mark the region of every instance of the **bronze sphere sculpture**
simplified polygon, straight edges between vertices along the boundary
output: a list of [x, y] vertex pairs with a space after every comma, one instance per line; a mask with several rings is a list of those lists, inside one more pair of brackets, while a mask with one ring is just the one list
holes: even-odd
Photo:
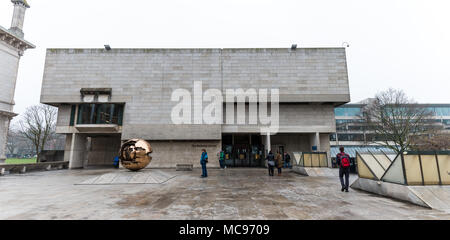
[[148, 166], [152, 159], [150, 155], [152, 151], [151, 145], [146, 141], [141, 139], [132, 139], [122, 144], [119, 155], [123, 167], [132, 171], [138, 171]]

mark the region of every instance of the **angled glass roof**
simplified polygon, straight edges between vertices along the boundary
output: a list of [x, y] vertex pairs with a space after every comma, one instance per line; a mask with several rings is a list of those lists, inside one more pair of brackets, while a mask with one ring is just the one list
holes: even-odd
[[[391, 158], [391, 154], [395, 159], [396, 153], [396, 152], [389, 148], [382, 146], [344, 146], [345, 150], [346, 153], [350, 155], [351, 158], [356, 158], [356, 151], [361, 152], [367, 152], [369, 151], [375, 154], [384, 152], [387, 155]], [[340, 152], [339, 148], [341, 147], [339, 146], [332, 146], [331, 149], [331, 157], [336, 157], [336, 155]]]

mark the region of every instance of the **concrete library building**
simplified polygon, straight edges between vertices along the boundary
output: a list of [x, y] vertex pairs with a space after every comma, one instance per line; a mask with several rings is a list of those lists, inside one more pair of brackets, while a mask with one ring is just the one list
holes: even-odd
[[[202, 148], [209, 153], [209, 167], [219, 166], [216, 155], [222, 149], [226, 154], [226, 164], [230, 167], [264, 167], [267, 152], [302, 152], [326, 152], [330, 163], [330, 133], [336, 133], [335, 108], [350, 101], [349, 86], [345, 48], [293, 48], [215, 49], [110, 49], [47, 49], [41, 96], [41, 102], [58, 108], [57, 133], [66, 135], [64, 159], [70, 162], [70, 168], [81, 168], [91, 166], [111, 165], [123, 141], [137, 138], [147, 140], [153, 147], [151, 168], [172, 168], [180, 164], [192, 164], [198, 168]], [[251, 122], [254, 116], [261, 117], [263, 112], [276, 118], [276, 131], [261, 131], [273, 123], [261, 121]], [[212, 108], [216, 121], [210, 121], [204, 117]], [[268, 102], [262, 100], [262, 90], [266, 90]], [[212, 97], [211, 93], [222, 94], [222, 97]], [[228, 93], [234, 91], [235, 95], [230, 98]], [[214, 109], [210, 105], [220, 106]], [[267, 109], [260, 107], [267, 105]]]

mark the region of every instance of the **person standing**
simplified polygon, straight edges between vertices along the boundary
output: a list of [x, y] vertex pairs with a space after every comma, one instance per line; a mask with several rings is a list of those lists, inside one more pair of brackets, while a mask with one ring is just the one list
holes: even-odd
[[116, 169], [118, 169], [120, 165], [119, 161], [120, 163], [119, 156], [115, 156], [114, 158], [113, 165]]
[[221, 169], [224, 169], [225, 168], [225, 164], [224, 162], [225, 158], [225, 154], [223, 150], [222, 149], [219, 153], [219, 161]]
[[276, 162], [277, 167], [278, 171], [278, 176], [281, 176], [282, 172], [283, 163], [283, 159], [282, 156], [279, 151], [277, 151]]
[[[348, 191], [349, 185], [350, 163], [350, 156], [344, 151], [344, 147], [340, 147], [340, 151], [341, 152], [336, 155], [336, 160], [337, 164], [339, 167], [339, 176], [342, 188], [341, 189], [342, 192], [350, 192]], [[345, 183], [344, 180], [344, 175], [345, 177]]]
[[291, 163], [291, 159], [290, 155], [286, 152], [284, 152], [284, 167], [286, 168], [290, 168], [291, 170], [292, 166]]
[[202, 176], [200, 177], [205, 178], [207, 177], [207, 170], [206, 165], [208, 162], [208, 156], [206, 150], [207, 149], [202, 149], [202, 153], [200, 161], [200, 163], [202, 167]]
[[274, 176], [275, 159], [274, 155], [271, 150], [270, 152], [269, 150], [269, 153], [266, 158], [268, 162], [269, 177], [270, 176]]

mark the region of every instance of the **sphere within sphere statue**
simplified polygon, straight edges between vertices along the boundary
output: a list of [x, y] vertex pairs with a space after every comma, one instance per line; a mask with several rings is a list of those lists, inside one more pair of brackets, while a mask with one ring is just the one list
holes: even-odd
[[132, 139], [122, 144], [119, 155], [123, 167], [132, 171], [138, 171], [148, 166], [152, 159], [150, 155], [152, 151], [151, 145], [146, 141], [141, 139]]

